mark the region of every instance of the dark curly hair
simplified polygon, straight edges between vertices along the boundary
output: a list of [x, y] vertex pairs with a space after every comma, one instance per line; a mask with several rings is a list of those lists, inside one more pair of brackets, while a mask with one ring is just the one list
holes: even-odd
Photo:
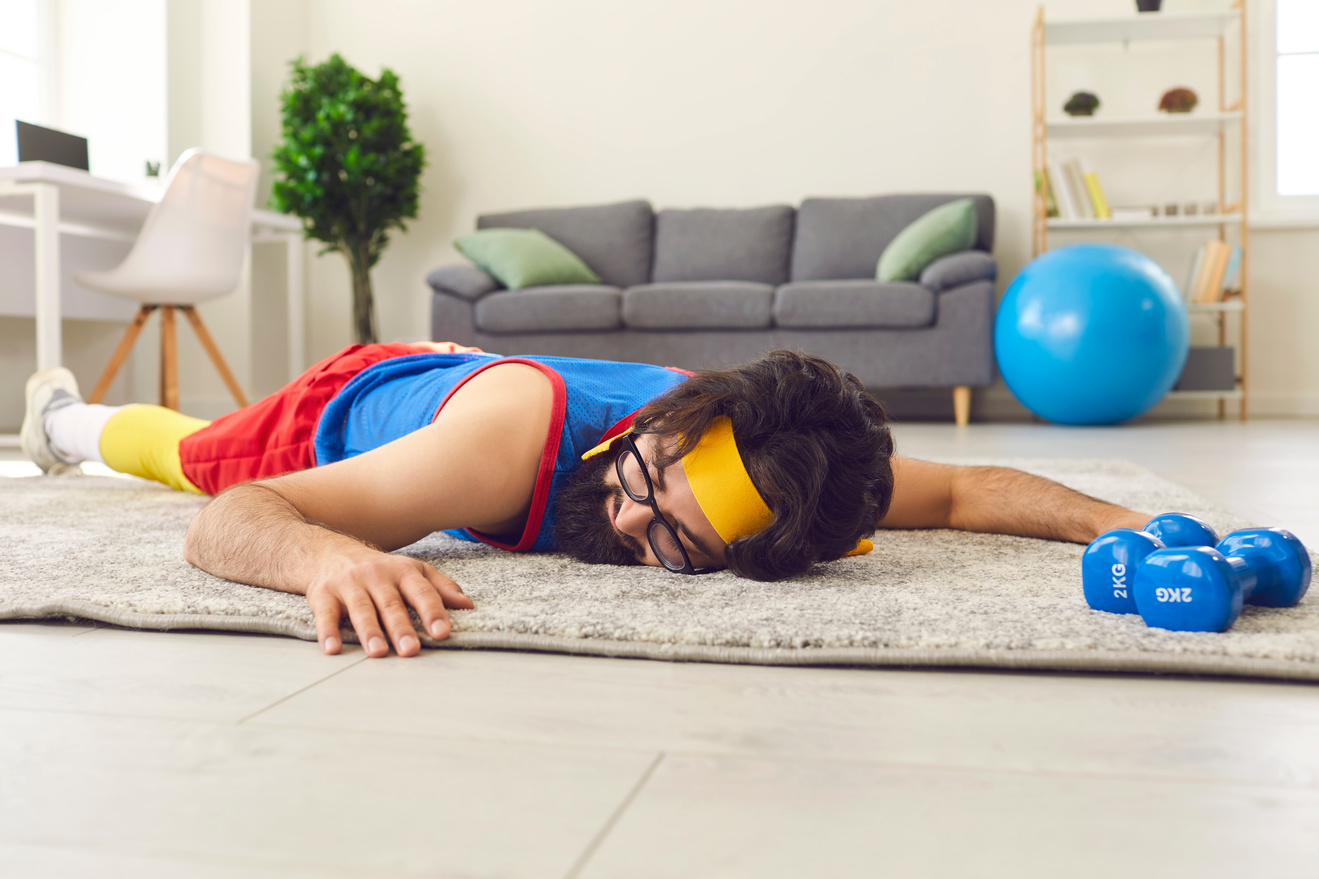
[[815, 356], [780, 350], [743, 366], [698, 374], [651, 402], [638, 413], [634, 430], [664, 438], [654, 463], [660, 469], [680, 459], [694, 447], [712, 419], [728, 416], [746, 471], [773, 514], [773, 522], [760, 533], [733, 541], [727, 551], [728, 566], [736, 575], [771, 582], [801, 573], [813, 564], [838, 559], [854, 548], [859, 540], [872, 534], [891, 503], [894, 479], [890, 459], [895, 449], [882, 404], [864, 389], [856, 377]]

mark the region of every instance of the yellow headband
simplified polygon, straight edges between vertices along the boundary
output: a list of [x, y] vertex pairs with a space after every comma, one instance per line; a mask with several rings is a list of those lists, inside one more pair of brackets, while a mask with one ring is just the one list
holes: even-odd
[[[727, 417], [720, 416], [712, 420], [694, 449], [682, 458], [683, 468], [694, 497], [724, 543], [759, 533], [773, 521], [773, 515], [748, 475], [734, 439], [731, 422]], [[620, 434], [605, 440], [582, 456], [584, 460], [609, 449]], [[848, 555], [869, 552], [873, 545], [867, 540], [863, 541]]]
[[689, 485], [700, 507], [725, 543], [760, 532], [772, 522], [773, 515], [749, 477], [735, 442], [730, 419], [721, 416], [713, 419], [694, 449], [682, 458], [682, 463]]
[[[690, 487], [701, 509], [725, 543], [757, 533], [769, 525], [774, 517], [747, 473], [735, 443], [730, 420], [722, 415], [712, 420], [695, 448], [682, 458], [683, 467]], [[584, 460], [609, 449], [628, 430], [605, 440], [582, 456]]]

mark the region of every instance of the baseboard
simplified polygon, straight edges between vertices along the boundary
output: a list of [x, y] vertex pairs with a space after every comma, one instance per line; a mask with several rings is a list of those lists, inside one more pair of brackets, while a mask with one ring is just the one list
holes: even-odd
[[1251, 392], [1249, 400], [1250, 415], [1265, 417], [1319, 417], [1319, 393], [1289, 392]]
[[[879, 390], [877, 394], [895, 421], [953, 421], [952, 390], [923, 390]], [[1000, 384], [989, 388], [972, 390], [971, 422], [1034, 422], [1037, 418], [1013, 396], [1006, 386]], [[1260, 418], [1296, 418], [1319, 417], [1319, 394], [1291, 392], [1255, 392], [1250, 395], [1248, 416]], [[1186, 419], [1217, 419], [1218, 408], [1216, 400], [1168, 398], [1143, 415], [1141, 420]], [[1237, 401], [1229, 399], [1226, 403], [1227, 418], [1235, 418], [1239, 409]]]

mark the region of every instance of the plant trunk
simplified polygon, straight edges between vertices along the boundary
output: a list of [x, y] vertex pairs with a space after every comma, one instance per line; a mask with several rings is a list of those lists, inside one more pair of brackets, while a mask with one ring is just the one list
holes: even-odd
[[349, 248], [347, 253], [352, 279], [353, 301], [353, 316], [357, 344], [373, 344], [378, 341], [369, 263], [363, 248]]

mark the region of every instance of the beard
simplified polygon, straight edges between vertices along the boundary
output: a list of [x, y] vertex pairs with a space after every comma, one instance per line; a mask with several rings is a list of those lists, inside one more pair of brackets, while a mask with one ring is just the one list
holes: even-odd
[[591, 564], [635, 565], [640, 563], [641, 547], [633, 537], [619, 533], [611, 524], [607, 510], [612, 505], [617, 506], [622, 497], [622, 490], [605, 482], [604, 478], [614, 464], [616, 455], [605, 453], [591, 457], [569, 476], [559, 492], [553, 532], [558, 548], [579, 561]]

